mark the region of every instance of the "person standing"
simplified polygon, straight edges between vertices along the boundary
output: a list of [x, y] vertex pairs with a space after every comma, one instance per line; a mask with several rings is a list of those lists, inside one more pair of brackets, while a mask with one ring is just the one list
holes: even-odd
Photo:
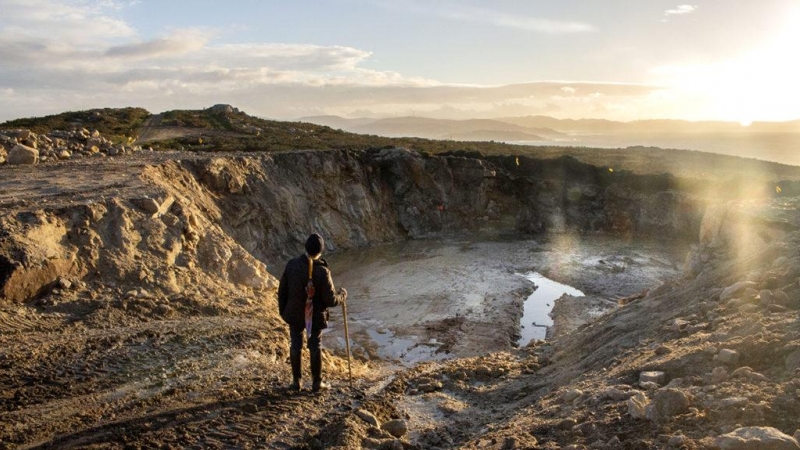
[[305, 329], [307, 336], [307, 343], [310, 355], [310, 366], [312, 377], [312, 390], [316, 392], [330, 388], [329, 384], [322, 381], [322, 371], [320, 341], [321, 331], [328, 326], [328, 308], [341, 305], [346, 301], [347, 291], [343, 288], [336, 292], [327, 262], [321, 258], [325, 240], [318, 234], [313, 234], [308, 237], [305, 246], [306, 253], [288, 261], [280, 282], [278, 292], [279, 311], [282, 318], [289, 326], [290, 336], [290, 358], [293, 380], [289, 388], [293, 390], [301, 390], [303, 334]]

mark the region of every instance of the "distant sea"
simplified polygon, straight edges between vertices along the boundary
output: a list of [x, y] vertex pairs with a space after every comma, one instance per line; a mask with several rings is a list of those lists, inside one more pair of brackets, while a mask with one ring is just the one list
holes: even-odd
[[640, 134], [569, 135], [557, 140], [535, 141], [517, 141], [508, 143], [523, 145], [554, 146], [576, 146], [606, 148], [623, 148], [635, 146], [656, 147], [667, 149], [695, 150], [726, 155], [758, 159], [792, 165], [800, 166], [800, 133], [779, 133], [765, 132], [751, 133], [741, 132], [739, 133], [708, 133], [660, 134], [656, 133]]

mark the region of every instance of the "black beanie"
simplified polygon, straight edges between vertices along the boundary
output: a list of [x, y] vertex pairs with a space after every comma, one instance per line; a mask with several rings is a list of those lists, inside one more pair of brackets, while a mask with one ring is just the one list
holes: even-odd
[[320, 254], [324, 247], [324, 240], [320, 235], [315, 233], [309, 236], [306, 242], [305, 247], [307, 254], [312, 257]]

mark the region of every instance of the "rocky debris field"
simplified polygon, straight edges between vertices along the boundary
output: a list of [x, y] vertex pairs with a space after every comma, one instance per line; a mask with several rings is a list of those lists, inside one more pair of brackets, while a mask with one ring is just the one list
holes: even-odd
[[96, 130], [91, 131], [85, 128], [68, 131], [55, 130], [47, 134], [36, 134], [26, 129], [12, 130], [0, 130], [0, 164], [23, 165], [42, 163], [79, 158], [94, 157], [116, 157], [144, 150], [140, 145], [132, 145], [134, 138], [129, 138], [123, 142], [114, 142], [104, 137]]
[[[399, 148], [358, 152], [302, 152], [214, 155], [133, 151], [129, 158], [87, 158], [0, 167], [0, 421], [0, 448], [368, 448], [699, 449], [800, 448], [800, 243], [798, 199], [782, 197], [720, 203], [686, 194], [663, 178], [613, 174], [567, 159], [544, 161], [513, 157], [427, 156]], [[324, 353], [324, 368], [335, 388], [321, 395], [288, 392], [288, 334], [275, 309], [276, 278], [286, 258], [300, 252], [307, 230], [297, 230], [297, 223], [309, 223], [326, 236], [330, 252], [416, 238], [480, 232], [540, 234], [569, 246], [577, 235], [694, 242], [683, 272], [637, 292], [619, 287], [613, 297], [621, 306], [574, 329], [524, 347], [482, 353], [476, 340], [476, 355], [399, 368], [366, 353], [353, 360], [353, 386], [340, 351]], [[636, 265], [636, 256], [601, 255], [587, 264], [597, 275], [618, 276]], [[545, 258], [547, 275], [589, 291], [569, 269], [573, 260], [555, 252]]]

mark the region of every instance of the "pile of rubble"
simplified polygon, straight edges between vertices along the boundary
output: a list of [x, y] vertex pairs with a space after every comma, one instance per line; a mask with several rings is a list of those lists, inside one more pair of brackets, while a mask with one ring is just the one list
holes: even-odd
[[141, 151], [143, 147], [136, 145], [132, 145], [134, 139], [129, 137], [125, 142], [115, 142], [103, 136], [96, 130], [90, 131], [84, 128], [70, 131], [55, 130], [47, 134], [36, 134], [26, 129], [8, 130], [0, 130], [0, 164], [18, 165], [23, 164], [34, 164], [42, 162], [64, 160], [94, 156], [101, 157], [113, 157]]

